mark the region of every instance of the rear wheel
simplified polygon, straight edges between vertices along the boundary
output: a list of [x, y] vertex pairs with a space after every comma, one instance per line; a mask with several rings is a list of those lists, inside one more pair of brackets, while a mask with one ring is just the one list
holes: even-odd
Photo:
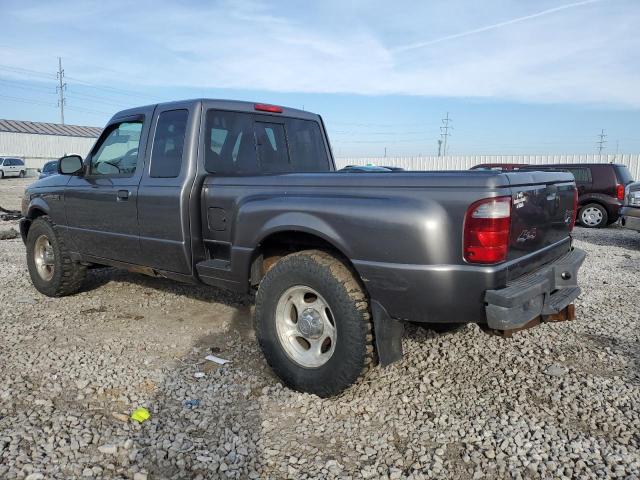
[[374, 356], [372, 324], [366, 295], [352, 272], [338, 259], [322, 251], [310, 250], [291, 254], [278, 261], [267, 273], [260, 284], [256, 298], [255, 323], [257, 338], [268, 363], [277, 375], [291, 388], [325, 397], [337, 394], [350, 386], [374, 363]]
[[56, 231], [53, 223], [48, 216], [42, 216], [34, 220], [27, 235], [27, 263], [32, 283], [39, 292], [50, 297], [57, 297], [74, 294], [80, 289], [86, 274], [86, 267], [71, 260], [70, 254], [63, 241]]
[[20, 178], [24, 178], [26, 174], [27, 173], [23, 170], [21, 170], [19, 176]]
[[590, 203], [581, 208], [578, 215], [580, 224], [587, 228], [599, 228], [607, 226], [608, 216], [606, 209], [602, 206], [596, 203]]

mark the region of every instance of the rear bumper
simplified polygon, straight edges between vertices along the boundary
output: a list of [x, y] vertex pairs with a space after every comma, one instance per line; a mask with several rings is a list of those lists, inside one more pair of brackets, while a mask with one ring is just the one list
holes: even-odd
[[487, 325], [492, 329], [501, 330], [511, 330], [520, 328], [539, 316], [552, 315], [557, 314], [574, 301], [580, 293], [580, 289], [577, 284], [577, 275], [586, 255], [583, 250], [574, 248], [569, 253], [529, 274], [523, 276], [507, 284], [505, 288], [486, 291], [485, 296]]
[[623, 227], [630, 229], [635, 230], [640, 232], [640, 208], [628, 207], [623, 207], [620, 212], [621, 216], [620, 222]]

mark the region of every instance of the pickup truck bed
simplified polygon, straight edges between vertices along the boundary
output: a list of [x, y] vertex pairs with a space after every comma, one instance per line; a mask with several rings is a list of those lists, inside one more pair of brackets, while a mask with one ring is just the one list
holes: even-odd
[[194, 100], [129, 109], [114, 116], [85, 160], [73, 155], [59, 160], [59, 174], [37, 181], [25, 191], [21, 231], [26, 244], [29, 270], [36, 289], [51, 297], [76, 293], [89, 265], [109, 265], [186, 282], [203, 283], [244, 292], [256, 290], [256, 333], [268, 362], [289, 386], [322, 395], [332, 395], [351, 385], [373, 360], [374, 348], [382, 365], [401, 358], [402, 321], [437, 323], [476, 323], [507, 332], [566, 309], [578, 295], [577, 272], [585, 255], [571, 246], [571, 233], [575, 220], [577, 194], [572, 174], [561, 172], [363, 172], [336, 171], [321, 117], [314, 114], [270, 105], [212, 100]]

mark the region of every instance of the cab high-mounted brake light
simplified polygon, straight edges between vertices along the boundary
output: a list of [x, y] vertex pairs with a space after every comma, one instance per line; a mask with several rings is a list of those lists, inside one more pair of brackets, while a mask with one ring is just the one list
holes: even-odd
[[467, 209], [464, 225], [464, 238], [463, 255], [465, 260], [470, 263], [481, 264], [494, 264], [506, 260], [509, 244], [509, 238], [511, 222], [511, 204], [512, 200], [510, 196], [483, 199], [474, 203]]
[[283, 108], [279, 106], [266, 104], [255, 104], [253, 108], [257, 111], [261, 111], [273, 113], [281, 113], [283, 112]]

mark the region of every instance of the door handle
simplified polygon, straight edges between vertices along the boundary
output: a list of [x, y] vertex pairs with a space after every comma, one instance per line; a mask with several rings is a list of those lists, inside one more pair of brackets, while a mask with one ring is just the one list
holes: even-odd
[[127, 190], [118, 190], [117, 193], [117, 201], [124, 201], [128, 200], [129, 196], [129, 191]]

